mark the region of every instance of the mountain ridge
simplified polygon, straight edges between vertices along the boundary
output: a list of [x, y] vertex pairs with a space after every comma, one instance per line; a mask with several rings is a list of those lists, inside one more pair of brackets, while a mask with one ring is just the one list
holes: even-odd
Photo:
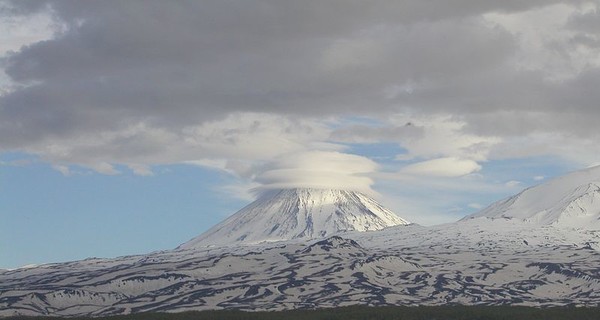
[[544, 183], [526, 189], [517, 194], [494, 203], [480, 211], [461, 219], [463, 221], [479, 218], [498, 219], [513, 219], [536, 225], [552, 225], [560, 227], [567, 227], [600, 229], [600, 165], [564, 175], [550, 180]]
[[[427, 227], [412, 224], [387, 227], [374, 232], [346, 231], [322, 237], [318, 230], [314, 239], [301, 237], [280, 241], [208, 246], [200, 241], [187, 247], [141, 255], [50, 264], [12, 270], [0, 270], [0, 317], [19, 315], [88, 316], [111, 315], [144, 312], [174, 312], [215, 309], [260, 310], [309, 309], [361, 304], [372, 306], [395, 305], [516, 305], [541, 307], [564, 306], [597, 306], [600, 299], [600, 226], [591, 224], [583, 228], [566, 228], [573, 217], [595, 217], [600, 204], [600, 184], [596, 183], [600, 170], [595, 169], [571, 174], [547, 182], [500, 201], [481, 211], [480, 215], [449, 224]], [[260, 215], [262, 208], [270, 208], [278, 220], [278, 208], [287, 208], [284, 218], [297, 214], [316, 213], [313, 225], [322, 226], [325, 221], [333, 222], [338, 208], [344, 217], [372, 217], [369, 210], [380, 208], [371, 202], [363, 203], [363, 195], [338, 191], [289, 191], [273, 193], [270, 197], [249, 206], [258, 216], [274, 218], [270, 214]], [[227, 220], [232, 220], [237, 227], [227, 240], [236, 240], [243, 232], [260, 225], [255, 240], [274, 229], [269, 219], [240, 223], [234, 214], [215, 230], [229, 231]], [[306, 223], [297, 228], [278, 227], [284, 234], [306, 236]], [[359, 204], [365, 207], [352, 214], [345, 214]], [[279, 193], [285, 201], [274, 201]], [[208, 233], [211, 238], [220, 234]]]

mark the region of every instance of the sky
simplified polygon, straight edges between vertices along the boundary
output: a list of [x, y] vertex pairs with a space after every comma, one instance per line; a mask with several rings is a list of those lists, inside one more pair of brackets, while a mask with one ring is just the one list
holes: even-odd
[[170, 249], [198, 235], [253, 200], [260, 190], [299, 187], [346, 188], [368, 193], [403, 218], [424, 225], [453, 222], [507, 196], [564, 173], [600, 164], [600, 10], [600, 1], [507, 0], [305, 1], [280, 0], [184, 1], [0, 1], [0, 268], [99, 257], [110, 257]]

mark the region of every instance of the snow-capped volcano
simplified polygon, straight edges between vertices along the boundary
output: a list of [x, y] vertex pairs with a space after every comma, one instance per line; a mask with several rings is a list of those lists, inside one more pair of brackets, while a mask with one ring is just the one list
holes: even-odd
[[600, 229], [600, 165], [568, 174], [554, 179], [540, 185], [529, 188], [516, 195], [497, 202], [479, 212], [464, 218], [466, 220], [482, 217], [493, 219], [515, 219], [539, 225], [548, 225], [594, 229]]
[[396, 225], [406, 225], [410, 223], [394, 214], [371, 198], [359, 192], [353, 191], [326, 189], [313, 189], [303, 188], [299, 189], [272, 190], [262, 194], [258, 199], [201, 235], [183, 244], [179, 248], [184, 249], [212, 245], [224, 245], [238, 243], [252, 244], [267, 241], [278, 241], [282, 240], [322, 238], [344, 231], [373, 231]]
[[[586, 306], [597, 307], [600, 300], [600, 229], [563, 228], [575, 224], [598, 225], [600, 167], [574, 173], [527, 190], [516, 196], [498, 203], [465, 221], [429, 227], [415, 226], [400, 226], [372, 232], [351, 232], [328, 235], [344, 230], [367, 231], [408, 223], [357, 191], [297, 189], [269, 192], [219, 225], [180, 247], [194, 249], [159, 251], [144, 255], [106, 259], [92, 258], [80, 261], [44, 265], [0, 271], [0, 317], [25, 315], [82, 316], [101, 316], [145, 312], [176, 312], [207, 309], [270, 310], [335, 307], [361, 304], [373, 306], [386, 305], [517, 305], [543, 307]], [[305, 239], [312, 237], [323, 239], [277, 242], [265, 242], [270, 240]], [[234, 244], [264, 242], [258, 245]]]

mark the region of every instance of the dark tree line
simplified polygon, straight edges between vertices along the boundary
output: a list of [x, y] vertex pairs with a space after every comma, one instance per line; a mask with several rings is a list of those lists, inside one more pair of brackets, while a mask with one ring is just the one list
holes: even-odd
[[[418, 307], [377, 307], [353, 306], [327, 309], [307, 310], [296, 310], [272, 312], [249, 312], [230, 310], [172, 313], [142, 313], [127, 315], [93, 318], [77, 317], [64, 319], [77, 320], [91, 319], [96, 320], [242, 320], [273, 320], [277, 319], [292, 320], [310, 319], [319, 320], [367, 320], [371, 319], [376, 320], [475, 320], [533, 320], [537, 319], [544, 320], [572, 319], [583, 320], [600, 320], [600, 307], [592, 308], [540, 308], [505, 306], [452, 306]], [[10, 320], [24, 319], [31, 320], [52, 320], [60, 318], [48, 317], [11, 317]]]

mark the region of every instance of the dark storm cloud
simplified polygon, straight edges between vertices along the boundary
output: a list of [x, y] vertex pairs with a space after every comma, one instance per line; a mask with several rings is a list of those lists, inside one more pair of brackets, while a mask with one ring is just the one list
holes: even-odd
[[[395, 112], [445, 113], [482, 122], [495, 112], [525, 109], [560, 113], [563, 108], [596, 114], [598, 72], [593, 68], [561, 83], [549, 83], [540, 71], [520, 69], [511, 66], [519, 49], [518, 38], [503, 28], [486, 23], [481, 13], [513, 13], [549, 5], [560, 1], [414, 1], [91, 1], [15, 1], [3, 14], [22, 14], [50, 10], [63, 26], [53, 39], [32, 44], [9, 56], [4, 65], [5, 71], [20, 88], [0, 97], [0, 143], [4, 149], [18, 149], [33, 144], [100, 132], [124, 130], [134, 122], [170, 131], [216, 119], [222, 119], [232, 112], [259, 112], [306, 117], [361, 114], [382, 117]], [[483, 126], [474, 123], [466, 128], [482, 133], [501, 135], [515, 130], [508, 126]], [[574, 17], [571, 26], [586, 30], [595, 29], [593, 16]]]

